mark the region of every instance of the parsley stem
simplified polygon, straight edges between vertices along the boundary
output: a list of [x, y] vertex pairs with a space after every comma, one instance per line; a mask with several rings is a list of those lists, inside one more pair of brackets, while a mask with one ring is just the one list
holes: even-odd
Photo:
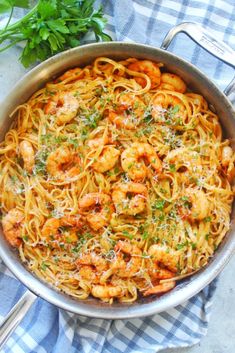
[[0, 53], [7, 49], [8, 49], [13, 46], [17, 43], [23, 41], [22, 39], [18, 39], [12, 42], [8, 45], [2, 48], [0, 48]]
[[32, 10], [27, 13], [24, 17], [20, 19], [16, 22], [9, 26], [6, 26], [6, 28], [2, 30], [0, 30], [0, 37], [7, 31], [14, 30], [18, 28], [21, 23], [26, 21], [31, 17], [32, 17], [33, 14], [37, 12], [37, 5], [35, 5]]
[[13, 14], [14, 8], [13, 6], [11, 9], [10, 15], [7, 22], [6, 27], [5, 25], [4, 31], [8, 29], [7, 28], [11, 20]]

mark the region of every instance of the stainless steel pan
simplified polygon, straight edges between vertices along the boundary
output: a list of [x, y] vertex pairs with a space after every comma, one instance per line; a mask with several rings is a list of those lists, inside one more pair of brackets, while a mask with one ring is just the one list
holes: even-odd
[[[33, 93], [44, 85], [49, 80], [68, 69], [77, 66], [82, 66], [92, 62], [96, 57], [107, 56], [116, 59], [121, 59], [132, 57], [149, 59], [164, 63], [167, 70], [177, 74], [182, 77], [187, 84], [193, 91], [201, 93], [210, 103], [211, 107], [219, 116], [225, 136], [231, 138], [233, 147], [235, 147], [235, 114], [231, 104], [224, 94], [200, 71], [191, 64], [168, 52], [166, 50], [174, 36], [179, 32], [184, 32], [204, 48], [231, 66], [235, 67], [235, 52], [225, 44], [214, 39], [203, 29], [199, 25], [192, 23], [183, 23], [170, 31], [164, 40], [161, 49], [139, 44], [115, 42], [96, 44], [90, 44], [61, 53], [39, 65], [27, 74], [24, 78], [20, 80], [5, 100], [1, 108], [0, 125], [0, 138], [3, 138], [11, 123], [9, 115], [17, 105], [27, 100]], [[233, 210], [230, 230], [215, 255], [206, 268], [194, 275], [178, 283], [175, 289], [159, 298], [149, 298], [139, 299], [135, 304], [123, 304], [115, 303], [111, 305], [104, 303], [92, 298], [86, 300], [78, 301], [52, 288], [47, 284], [41, 281], [28, 271], [20, 261], [17, 252], [9, 246], [2, 233], [0, 237], [0, 255], [6, 265], [21, 282], [29, 289], [8, 315], [0, 329], [0, 346], [6, 340], [35, 300], [38, 295], [53, 304], [68, 311], [85, 316], [109, 319], [131, 318], [145, 316], [164, 311], [181, 303], [196, 294], [216, 277], [230, 259], [235, 248], [235, 228], [234, 224], [235, 213]], [[228, 94], [235, 85], [234, 79], [224, 92]]]

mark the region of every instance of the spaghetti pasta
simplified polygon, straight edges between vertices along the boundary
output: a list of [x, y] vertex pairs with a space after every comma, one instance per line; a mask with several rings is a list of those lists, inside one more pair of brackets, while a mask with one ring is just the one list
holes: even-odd
[[231, 207], [234, 195], [231, 184], [235, 173], [235, 155], [230, 146], [229, 140], [223, 140], [218, 116], [209, 109], [206, 100], [201, 95], [190, 92], [181, 77], [164, 71], [164, 64], [132, 58], [118, 62], [101, 56], [92, 65], [69, 70], [37, 92], [24, 104], [17, 107], [13, 113], [16, 118], [0, 146], [0, 176], [2, 225], [4, 234], [8, 242], [18, 249], [21, 259], [31, 271], [44, 281], [78, 299], [85, 299], [90, 295], [111, 303], [116, 299], [122, 302], [134, 302], [139, 295], [162, 294], [174, 288], [176, 281], [193, 273], [207, 264], [229, 229]]

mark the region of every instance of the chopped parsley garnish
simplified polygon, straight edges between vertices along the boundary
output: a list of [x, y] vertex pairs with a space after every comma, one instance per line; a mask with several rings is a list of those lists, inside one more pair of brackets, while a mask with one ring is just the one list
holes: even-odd
[[170, 163], [169, 168], [171, 172], [175, 172], [176, 170], [175, 164], [171, 164]]
[[69, 226], [68, 226], [63, 226], [59, 227], [60, 234], [61, 233], [67, 232], [70, 228]]
[[182, 201], [189, 201], [189, 197], [187, 196], [183, 196], [181, 197]]
[[35, 166], [33, 172], [35, 174], [46, 174], [46, 161], [49, 154], [49, 151], [47, 150], [40, 150], [36, 155], [35, 162]]
[[142, 235], [142, 239], [144, 240], [148, 239], [149, 235], [150, 234], [146, 231], [144, 231]]
[[47, 271], [46, 270], [49, 266], [49, 264], [47, 264], [43, 261], [41, 264], [41, 268], [43, 271]]
[[88, 232], [83, 234], [82, 236], [78, 231], [77, 236], [79, 237], [79, 241], [78, 241], [76, 246], [70, 250], [74, 253], [78, 253], [81, 249], [83, 245], [87, 242], [87, 240], [92, 238], [93, 236], [92, 234]]
[[157, 200], [152, 207], [154, 209], [163, 210], [165, 204], [165, 200]]
[[154, 243], [158, 243], [160, 239], [159, 237], [155, 236], [151, 238], [151, 241]]
[[181, 243], [180, 243], [176, 245], [176, 249], [179, 250], [183, 249], [185, 246], [188, 246], [188, 241], [186, 241]]
[[105, 255], [105, 256], [107, 260], [111, 260], [115, 259], [116, 255], [115, 251], [111, 249], [111, 250], [108, 251]]
[[148, 253], [143, 252], [141, 257], [145, 259], [150, 257], [150, 255], [146, 254]]
[[71, 242], [72, 244], [72, 240], [68, 237], [65, 238], [66, 243], [70, 244]]
[[15, 175], [14, 175], [10, 177], [13, 184], [14, 184], [19, 181], [18, 177]]
[[164, 221], [165, 217], [165, 214], [163, 213], [161, 215], [160, 214], [158, 218], [160, 221]]
[[51, 215], [52, 218], [58, 218], [58, 219], [64, 216], [64, 215], [65, 214], [57, 209], [53, 209], [55, 210], [52, 210], [50, 215]]
[[120, 170], [118, 166], [115, 166], [117, 167], [113, 167], [115, 168], [107, 172], [107, 175], [111, 176], [115, 176], [115, 175], [119, 174]]
[[192, 202], [191, 204], [189, 197], [185, 196], [182, 196], [181, 199], [183, 202], [184, 207], [189, 208], [192, 206]]
[[179, 113], [180, 107], [177, 105], [174, 106], [174, 107], [169, 110], [170, 114], [172, 115], [173, 113], [173, 115], [177, 113], [178, 111]]
[[127, 231], [125, 229], [122, 233], [124, 237], [126, 237], [132, 240], [133, 238], [133, 234], [131, 234]]
[[152, 115], [150, 114], [149, 114], [145, 116], [143, 120], [143, 122], [149, 124], [153, 119]]
[[89, 126], [89, 127], [94, 129], [95, 128], [97, 127], [98, 123], [101, 119], [102, 117], [98, 111], [93, 111], [95, 112], [86, 115], [85, 118], [85, 122], [84, 120], [85, 125]]
[[208, 242], [210, 234], [208, 232], [205, 236], [205, 238]]

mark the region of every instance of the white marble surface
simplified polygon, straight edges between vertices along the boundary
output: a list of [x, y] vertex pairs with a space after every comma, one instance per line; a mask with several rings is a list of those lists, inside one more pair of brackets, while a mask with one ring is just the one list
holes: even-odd
[[[161, 352], [164, 353], [235, 353], [235, 282], [234, 278], [235, 270], [235, 258], [233, 258], [222, 273], [219, 280], [218, 287], [215, 294], [211, 317], [207, 336], [203, 338], [201, 342], [193, 347], [181, 349], [168, 349]], [[18, 63], [18, 57], [20, 54], [20, 49], [13, 48], [4, 53], [0, 53], [0, 100], [1, 102], [14, 85], [22, 76], [27, 71]]]

